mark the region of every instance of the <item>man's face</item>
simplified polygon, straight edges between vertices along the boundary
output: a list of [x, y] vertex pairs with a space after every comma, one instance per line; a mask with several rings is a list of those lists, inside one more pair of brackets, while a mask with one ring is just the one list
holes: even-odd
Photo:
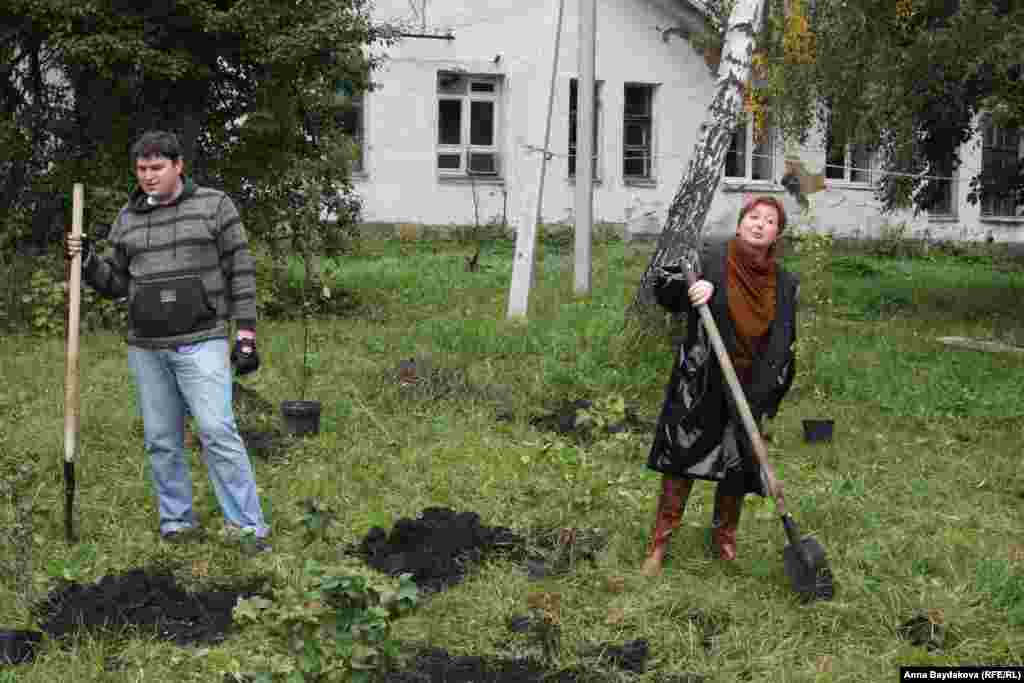
[[165, 198], [171, 196], [175, 190], [183, 169], [183, 160], [172, 161], [160, 155], [137, 159], [136, 166], [137, 177], [140, 188], [149, 196], [159, 198]]

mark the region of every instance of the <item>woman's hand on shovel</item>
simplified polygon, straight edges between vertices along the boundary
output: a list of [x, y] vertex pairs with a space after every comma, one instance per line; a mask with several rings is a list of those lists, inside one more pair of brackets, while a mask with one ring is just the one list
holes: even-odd
[[697, 280], [688, 290], [688, 296], [693, 306], [699, 306], [707, 303], [710, 299], [714, 291], [714, 285], [710, 282], [706, 280]]
[[79, 239], [70, 235], [66, 236], [66, 246], [65, 255], [68, 260], [72, 260], [77, 254], [81, 253], [83, 265], [87, 261], [93, 250], [92, 240], [83, 233]]

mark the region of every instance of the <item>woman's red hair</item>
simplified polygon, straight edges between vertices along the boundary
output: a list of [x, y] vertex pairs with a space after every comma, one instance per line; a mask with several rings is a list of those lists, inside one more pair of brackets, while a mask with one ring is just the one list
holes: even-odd
[[737, 221], [737, 226], [741, 222], [745, 215], [755, 207], [759, 205], [765, 205], [770, 206], [776, 209], [778, 216], [778, 234], [781, 235], [785, 230], [787, 218], [786, 213], [781, 201], [772, 196], [757, 196], [749, 199], [742, 207]]

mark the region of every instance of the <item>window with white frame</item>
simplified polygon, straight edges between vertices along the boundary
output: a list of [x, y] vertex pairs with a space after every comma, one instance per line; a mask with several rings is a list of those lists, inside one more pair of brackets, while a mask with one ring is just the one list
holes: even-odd
[[869, 146], [861, 144], [848, 144], [844, 141], [827, 134], [825, 178], [853, 183], [870, 184], [874, 181], [873, 169], [874, 157], [873, 151]]
[[1017, 199], [1016, 192], [1010, 185], [1010, 179], [1016, 176], [1021, 156], [1020, 151], [1021, 139], [1020, 130], [1004, 128], [997, 125], [987, 116], [982, 125], [983, 136], [982, 157], [982, 175], [984, 182], [981, 194], [981, 216], [1001, 217], [1017, 215]]
[[623, 113], [624, 123], [623, 146], [623, 176], [625, 180], [653, 181], [653, 105], [655, 85], [651, 84], [626, 83], [624, 87], [624, 100]]
[[775, 132], [767, 122], [763, 130], [755, 130], [749, 119], [749, 115], [745, 115], [736, 128], [730, 141], [730, 146], [727, 152], [724, 171], [725, 178], [732, 180], [759, 181], [770, 181], [774, 179], [776, 148]]
[[437, 127], [437, 169], [443, 176], [483, 176], [498, 177], [501, 171], [498, 144], [499, 105], [501, 82], [498, 76], [474, 75], [452, 72], [439, 72], [437, 79], [438, 110]]
[[[570, 82], [569, 92], [568, 149], [568, 174], [571, 179], [576, 176], [577, 137], [579, 90], [578, 79], [572, 78]], [[602, 81], [595, 81], [593, 117], [593, 180], [598, 180], [600, 175], [599, 171], [600, 167], [599, 160], [600, 152], [599, 135], [600, 125], [601, 103], [600, 95], [602, 87]]]
[[953, 155], [949, 154], [944, 158], [931, 164], [932, 184], [939, 189], [937, 194], [933, 196], [932, 203], [927, 209], [930, 216], [955, 216], [955, 189], [953, 159]]

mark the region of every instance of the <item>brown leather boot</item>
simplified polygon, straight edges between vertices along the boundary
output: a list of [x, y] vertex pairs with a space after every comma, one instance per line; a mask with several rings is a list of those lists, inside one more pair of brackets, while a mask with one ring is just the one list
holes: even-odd
[[716, 495], [717, 516], [717, 523], [712, 530], [714, 545], [719, 559], [729, 561], [735, 560], [737, 555], [736, 542], [738, 526], [743, 500], [743, 496]]
[[196, 445], [197, 439], [191, 423], [187, 417], [184, 422], [184, 449], [187, 451], [191, 451]]
[[650, 577], [658, 575], [661, 571], [668, 543], [673, 532], [679, 525], [686, 502], [692, 488], [693, 480], [663, 474], [661, 492], [658, 502], [654, 527], [647, 551], [647, 556], [641, 567], [641, 574]]

